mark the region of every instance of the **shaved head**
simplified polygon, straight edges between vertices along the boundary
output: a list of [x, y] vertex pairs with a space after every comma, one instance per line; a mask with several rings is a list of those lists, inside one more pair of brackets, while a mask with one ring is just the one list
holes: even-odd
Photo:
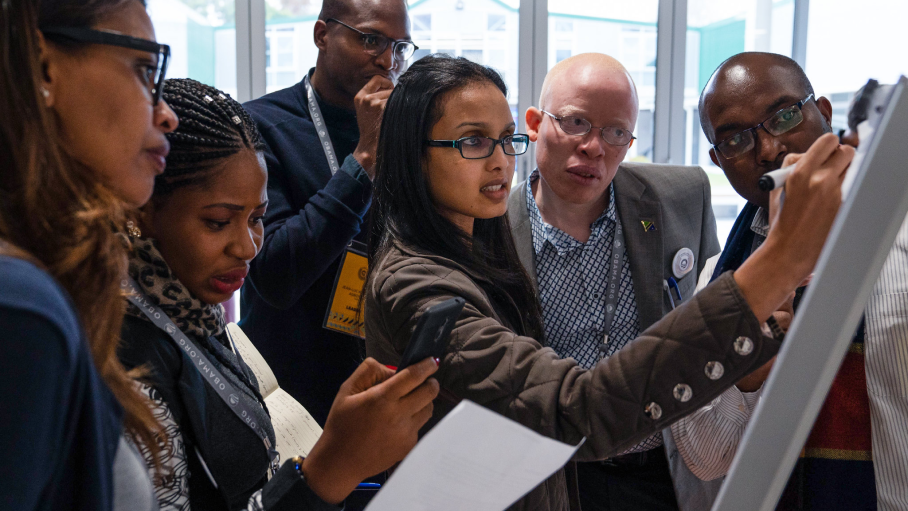
[[[774, 85], [792, 87], [803, 92], [804, 97], [815, 92], [803, 69], [796, 61], [784, 55], [761, 52], [744, 52], [733, 56], [723, 62], [714, 72], [701, 93], [699, 101], [700, 125], [712, 127], [707, 111], [711, 99], [735, 90], [740, 95], [747, 95], [755, 89], [767, 85], [766, 81], [757, 79], [756, 74], [773, 76]], [[710, 139], [713, 144], [717, 141]]]
[[[612, 57], [597, 53], [584, 53], [561, 61], [551, 69], [544, 80], [538, 107], [528, 108], [526, 115], [527, 134], [536, 145], [536, 161], [541, 178], [536, 190], [541, 190], [536, 198], [544, 218], [548, 215], [556, 215], [555, 211], [582, 210], [592, 218], [579, 221], [585, 230], [604, 209], [608, 202], [607, 190], [633, 140], [623, 145], [613, 145], [605, 140], [603, 132], [631, 134], [635, 127], [639, 111], [638, 96], [633, 80], [625, 68]], [[592, 127], [585, 135], [567, 134], [560, 123], [565, 119], [569, 122], [582, 121]]]
[[[746, 52], [734, 56], [723, 62], [713, 74], [700, 96], [699, 111], [702, 128], [707, 139], [714, 146], [709, 150], [712, 161], [721, 168], [736, 191], [751, 203], [768, 209], [769, 194], [759, 189], [758, 182], [761, 176], [782, 166], [785, 156], [791, 153], [803, 153], [824, 133], [831, 131], [830, 123], [832, 112], [831, 104], [825, 97], [815, 97], [813, 89], [802, 68], [793, 60], [782, 55], [758, 52]], [[794, 126], [773, 136], [764, 123], [786, 109], [795, 109], [801, 118]], [[715, 146], [739, 136], [751, 147], [742, 153], [729, 157], [722, 154]]]
[[603, 78], [622, 84], [627, 84], [632, 93], [634, 103], [637, 104], [637, 94], [635, 85], [631, 77], [623, 65], [612, 57], [599, 53], [583, 53], [565, 59], [558, 63], [549, 71], [544, 80], [539, 100], [539, 109], [548, 109], [548, 100], [553, 89], [566, 86], [570, 83], [589, 78], [595, 73], [598, 78]]
[[324, 21], [331, 19], [338, 19], [345, 22], [351, 22], [356, 21], [350, 18], [361, 16], [367, 18], [374, 17], [380, 15], [375, 11], [384, 11], [385, 15], [391, 14], [395, 10], [406, 18], [407, 6], [405, 0], [324, 0], [318, 19]]

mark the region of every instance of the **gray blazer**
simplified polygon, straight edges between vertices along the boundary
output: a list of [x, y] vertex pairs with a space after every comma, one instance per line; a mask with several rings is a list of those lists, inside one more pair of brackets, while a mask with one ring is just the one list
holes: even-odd
[[[662, 281], [672, 276], [672, 260], [681, 248], [690, 248], [695, 255], [696, 271], [691, 271], [678, 281], [683, 300], [688, 300], [694, 293], [698, 277], [708, 258], [720, 252], [708, 178], [700, 167], [680, 166], [625, 162], [621, 164], [614, 179], [617, 211], [624, 230], [642, 332], [671, 311], [671, 304], [663, 289]], [[678, 450], [670, 429], [666, 428], [662, 432], [680, 510], [687, 511], [710, 509], [723, 480], [702, 481], [689, 470]], [[511, 191], [508, 210], [513, 237], [520, 260], [536, 286], [537, 281], [535, 256], [524, 181]], [[653, 222], [655, 230], [645, 231], [643, 221]]]

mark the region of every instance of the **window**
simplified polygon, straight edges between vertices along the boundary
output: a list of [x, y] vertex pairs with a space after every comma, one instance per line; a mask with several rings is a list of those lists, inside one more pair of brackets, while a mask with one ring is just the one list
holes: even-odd
[[[810, 5], [806, 63], [805, 70], [818, 96], [825, 96], [833, 104], [833, 115], [832, 124], [835, 131], [846, 126], [847, 107], [855, 91], [866, 83], [868, 79], [873, 78], [884, 84], [894, 83], [902, 73], [908, 76], [908, 55], [904, 50], [904, 21], [908, 16], [908, 3], [888, 0], [864, 0], [857, 9], [852, 2], [840, 0], [826, 0], [821, 4]], [[849, 36], [847, 44], [838, 42], [843, 32], [853, 30], [857, 32]]]
[[235, 6], [233, 0], [147, 0], [148, 11], [155, 29], [157, 40], [171, 46], [171, 56], [167, 78], [191, 78], [218, 88], [235, 97], [237, 92], [236, 63]]
[[489, 14], [488, 17], [487, 29], [491, 32], [502, 32], [506, 30], [506, 26], [507, 16], [500, 14]]
[[420, 15], [411, 16], [411, 29], [413, 32], [422, 31], [431, 31], [432, 27], [432, 19], [431, 14], [422, 14]]
[[702, 166], [709, 176], [712, 190], [713, 209], [717, 219], [719, 240], [724, 242], [735, 218], [726, 218], [731, 206], [742, 207], [745, 202], [733, 189], [720, 169], [713, 164], [709, 156], [711, 145], [703, 133], [699, 120], [698, 102], [700, 94], [713, 72], [725, 59], [744, 51], [766, 51], [791, 56], [794, 13], [794, 0], [742, 0], [738, 2], [728, 2], [724, 0], [689, 0], [684, 106], [687, 120], [685, 163]]
[[[442, 0], [409, 0], [414, 42], [420, 47], [413, 59], [433, 53], [444, 53], [452, 56], [463, 57], [475, 62], [492, 67], [501, 73], [508, 88], [508, 98], [513, 114], [517, 117], [518, 67], [518, 48], [519, 0], [480, 0], [469, 2]], [[416, 31], [417, 19], [431, 18], [431, 30]]]
[[548, 68], [573, 55], [588, 52], [604, 53], [617, 59], [626, 67], [634, 80], [638, 90], [640, 112], [634, 132], [637, 139], [628, 152], [627, 160], [652, 161], [653, 135], [653, 115], [655, 104], [655, 71], [658, 0], [639, 0], [632, 2], [621, 0], [600, 0], [593, 2], [586, 0], [548, 0], [549, 19]]
[[267, 0], [266, 6], [266, 89], [268, 93], [289, 87], [301, 81], [311, 68], [315, 66], [318, 51], [313, 42], [313, 30], [323, 3], [319, 0]]

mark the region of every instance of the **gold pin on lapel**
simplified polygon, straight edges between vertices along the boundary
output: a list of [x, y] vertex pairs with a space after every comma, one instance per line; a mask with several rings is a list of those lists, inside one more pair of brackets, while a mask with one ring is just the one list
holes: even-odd
[[641, 220], [641, 223], [645, 232], [649, 232], [657, 230], [656, 229], [656, 227], [653, 221], [645, 220]]

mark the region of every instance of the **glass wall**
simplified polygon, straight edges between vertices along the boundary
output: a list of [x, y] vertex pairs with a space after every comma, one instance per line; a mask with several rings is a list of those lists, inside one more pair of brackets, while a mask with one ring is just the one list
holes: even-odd
[[318, 52], [313, 39], [314, 26], [322, 5], [321, 0], [269, 0], [266, 4], [266, 89], [269, 93], [292, 86], [302, 80], [311, 68], [315, 66]]
[[167, 75], [170, 78], [191, 78], [218, 88], [235, 97], [237, 92], [236, 63], [235, 0], [147, 0], [148, 11], [154, 26], [157, 40], [171, 46], [171, 57]]
[[806, 72], [818, 95], [827, 97], [833, 104], [833, 127], [835, 131], [846, 126], [847, 107], [854, 92], [872, 78], [884, 83], [894, 83], [902, 73], [908, 76], [908, 53], [905, 42], [904, 25], [908, 17], [908, 2], [901, 0], [863, 0], [858, 8], [850, 0], [824, 0], [820, 2], [812, 2], [810, 8], [806, 64]]
[[703, 166], [709, 176], [712, 188], [713, 209], [716, 217], [720, 242], [724, 242], [735, 218], [745, 202], [731, 187], [721, 170], [712, 164], [709, 155], [710, 143], [704, 135], [699, 122], [698, 102], [700, 93], [719, 64], [731, 56], [744, 51], [762, 51], [791, 56], [794, 15], [794, 0], [743, 0], [735, 2], [724, 0], [688, 0], [687, 55], [685, 65], [684, 109], [686, 113], [685, 160], [687, 164]]
[[637, 125], [634, 132], [638, 139], [628, 152], [627, 159], [634, 161], [652, 161], [657, 39], [658, 0], [637, 0], [633, 2], [614, 0], [548, 0], [548, 68], [573, 55], [588, 52], [604, 53], [617, 59], [627, 68], [634, 80], [638, 89], [640, 108]]
[[508, 97], [514, 119], [523, 113], [518, 112], [518, 53], [519, 0], [410, 0], [409, 5], [412, 38], [419, 48], [414, 56], [413, 61], [432, 53], [442, 53], [465, 58], [493, 68], [500, 72], [508, 88]]

